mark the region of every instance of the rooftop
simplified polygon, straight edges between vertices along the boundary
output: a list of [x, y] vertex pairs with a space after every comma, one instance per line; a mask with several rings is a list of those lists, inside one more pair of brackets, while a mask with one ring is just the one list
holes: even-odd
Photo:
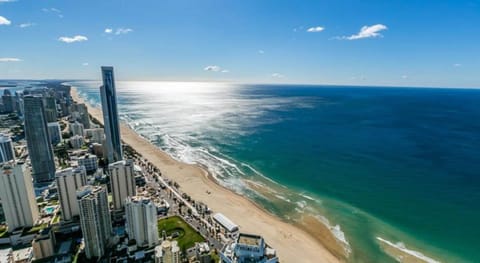
[[240, 233], [238, 238], [237, 243], [240, 244], [251, 246], [260, 246], [262, 238], [263, 237], [256, 235], [244, 234]]

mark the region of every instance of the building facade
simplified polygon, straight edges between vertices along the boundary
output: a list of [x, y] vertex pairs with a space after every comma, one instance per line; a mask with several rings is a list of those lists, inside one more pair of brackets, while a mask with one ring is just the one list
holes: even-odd
[[104, 130], [101, 128], [94, 128], [92, 129], [86, 129], [85, 131], [85, 135], [87, 139], [89, 139], [90, 142], [95, 143], [102, 143], [105, 136], [104, 135]]
[[90, 259], [94, 257], [99, 258], [103, 256], [109, 244], [112, 234], [112, 228], [108, 200], [108, 195], [106, 187], [102, 186], [92, 186], [88, 185], [80, 188], [77, 192], [77, 196], [80, 212], [80, 222], [85, 245], [86, 258]]
[[81, 166], [76, 168], [69, 168], [61, 170], [56, 173], [56, 181], [58, 194], [60, 203], [60, 207], [62, 212], [62, 220], [69, 221], [73, 219], [74, 217], [79, 216], [79, 208], [77, 200], [76, 191], [83, 186], [87, 184], [86, 173], [85, 167]]
[[130, 240], [133, 239], [136, 241], [137, 247], [153, 247], [157, 245], [159, 241], [157, 221], [157, 209], [154, 203], [148, 198], [137, 196], [127, 197], [125, 204], [126, 224], [126, 232]]
[[3, 134], [0, 134], [0, 163], [7, 162], [15, 159], [15, 152], [14, 150], [12, 141], [10, 137]]
[[98, 159], [96, 155], [90, 154], [89, 154], [79, 157], [77, 161], [79, 166], [84, 166], [87, 172], [89, 173], [97, 171], [98, 167]]
[[62, 135], [60, 126], [58, 122], [51, 122], [47, 124], [50, 141], [52, 145], [56, 145], [60, 143], [62, 139]]
[[108, 163], [112, 163], [123, 159], [118, 114], [117, 105], [117, 101], [113, 67], [102, 67], [102, 76], [103, 84], [100, 88], [101, 97], [102, 101], [102, 108], [104, 120], [104, 130], [106, 138], [107, 157]]
[[161, 245], [156, 246], [155, 251], [155, 263], [179, 263], [180, 261], [180, 249], [178, 245], [177, 241], [170, 241], [166, 240], [161, 243]]
[[0, 164], [0, 196], [9, 232], [12, 232], [16, 229], [22, 227], [33, 227], [39, 217], [39, 214], [34, 192], [33, 184], [29, 170], [23, 162], [17, 162], [12, 161]]
[[123, 210], [126, 198], [136, 195], [136, 189], [135, 180], [134, 165], [133, 160], [129, 159], [130, 160], [124, 160], [112, 163], [108, 165], [108, 173], [110, 176], [110, 181], [112, 194], [113, 198], [114, 210], [118, 211]]
[[48, 182], [53, 180], [55, 176], [55, 166], [52, 145], [50, 141], [44, 109], [42, 96], [38, 96], [28, 95], [24, 97], [25, 130], [28, 151], [32, 166], [32, 175], [36, 183]]
[[32, 242], [33, 255], [35, 259], [36, 260], [37, 260], [49, 257], [55, 255], [55, 239], [51, 227], [49, 227], [42, 230], [37, 234]]
[[69, 125], [70, 131], [74, 137], [76, 135], [84, 137], [84, 128], [83, 124], [80, 123], [76, 121], [77, 122], [69, 123]]

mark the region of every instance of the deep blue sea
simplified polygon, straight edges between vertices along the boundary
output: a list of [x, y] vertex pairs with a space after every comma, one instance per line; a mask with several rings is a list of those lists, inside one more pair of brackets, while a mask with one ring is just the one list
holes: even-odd
[[[328, 225], [350, 253], [352, 262], [396, 262], [381, 247], [392, 246], [431, 262], [480, 262], [480, 100], [480, 90], [466, 89], [270, 85], [241, 85], [210, 83], [150, 82], [118, 82], [119, 109], [122, 119], [140, 134], [179, 160], [206, 165], [223, 185], [245, 195], [273, 213], [287, 220], [298, 220], [305, 212], [314, 215]], [[75, 82], [74, 87], [95, 106], [99, 103], [98, 82]], [[252, 184], [268, 189], [271, 194], [259, 193]]]

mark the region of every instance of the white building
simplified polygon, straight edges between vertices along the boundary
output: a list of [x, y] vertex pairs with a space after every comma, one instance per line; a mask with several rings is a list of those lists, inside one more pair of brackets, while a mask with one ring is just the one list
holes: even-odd
[[69, 124], [70, 131], [74, 137], [75, 135], [82, 136], [83, 138], [84, 134], [84, 128], [83, 124], [82, 124], [78, 122], [74, 122]]
[[110, 181], [114, 207], [115, 210], [123, 210], [124, 204], [127, 197], [134, 196], [136, 195], [136, 190], [134, 169], [134, 165], [133, 160], [124, 160], [109, 164], [108, 169], [108, 173], [110, 176]]
[[104, 130], [101, 128], [94, 128], [92, 129], [85, 129], [85, 134], [86, 138], [90, 140], [90, 142], [101, 143], [102, 143], [103, 140], [105, 136], [104, 134]]
[[79, 204], [80, 214], [80, 222], [85, 245], [86, 258], [90, 259], [93, 257], [99, 257], [103, 256], [110, 241], [112, 234], [112, 228], [109, 208], [107, 190], [105, 186], [94, 186], [88, 185], [80, 188], [77, 192], [77, 199]]
[[81, 148], [84, 142], [84, 140], [82, 136], [76, 135], [74, 136], [72, 136], [69, 141], [73, 149], [77, 149]]
[[98, 157], [92, 154], [87, 154], [77, 159], [77, 161], [79, 166], [84, 166], [87, 172], [95, 172], [98, 168]]
[[30, 227], [34, 225], [39, 216], [30, 170], [26, 168], [23, 162], [18, 162], [10, 161], [0, 165], [0, 197], [10, 233], [11, 232], [20, 227]]
[[228, 231], [229, 234], [232, 234], [238, 231], [239, 230], [238, 226], [227, 217], [224, 215], [220, 213], [216, 213], [213, 217], [214, 220], [224, 228]]
[[235, 242], [226, 245], [223, 249], [220, 254], [220, 259], [221, 263], [245, 263], [249, 262], [268, 263], [278, 263], [279, 261], [276, 255], [275, 250], [267, 246], [264, 240], [261, 236], [248, 234], [240, 233], [235, 241]]
[[1, 163], [13, 160], [15, 159], [15, 152], [13, 146], [12, 141], [10, 137], [3, 134], [0, 134], [0, 163]]
[[56, 145], [61, 142], [62, 138], [62, 135], [60, 126], [58, 122], [51, 122], [47, 124], [50, 141], [53, 145]]
[[135, 240], [138, 247], [154, 247], [159, 243], [157, 220], [157, 209], [154, 203], [149, 198], [138, 196], [134, 196], [132, 197], [127, 197], [125, 204], [126, 222], [126, 232], [129, 238]]
[[161, 245], [158, 245], [155, 249], [155, 263], [179, 263], [180, 261], [180, 249], [178, 245], [177, 241], [170, 241], [166, 240], [161, 243]]
[[79, 215], [79, 209], [76, 192], [79, 188], [87, 184], [86, 172], [85, 167], [81, 166], [76, 168], [68, 168], [63, 170], [57, 171], [56, 176], [56, 181], [62, 215], [62, 220], [66, 221], [70, 221], [74, 217]]
[[49, 257], [55, 255], [55, 239], [51, 227], [44, 229], [37, 234], [35, 238], [32, 242], [33, 255], [36, 260], [37, 260]]

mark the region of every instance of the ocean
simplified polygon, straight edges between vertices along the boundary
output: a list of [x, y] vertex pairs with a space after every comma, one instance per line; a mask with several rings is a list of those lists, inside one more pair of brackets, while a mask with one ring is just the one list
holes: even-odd
[[[312, 215], [327, 224], [348, 253], [351, 262], [396, 262], [395, 258], [387, 254], [388, 248], [395, 248], [409, 255], [428, 262], [480, 262], [479, 238], [480, 228], [480, 90], [470, 89], [275, 85], [246, 85], [211, 83], [153, 82], [120, 82], [116, 84], [120, 115], [135, 131], [178, 160], [205, 165], [221, 184], [251, 199], [275, 215], [292, 222], [301, 220], [303, 215]], [[99, 105], [99, 82], [85, 81], [70, 83], [93, 105]]]

